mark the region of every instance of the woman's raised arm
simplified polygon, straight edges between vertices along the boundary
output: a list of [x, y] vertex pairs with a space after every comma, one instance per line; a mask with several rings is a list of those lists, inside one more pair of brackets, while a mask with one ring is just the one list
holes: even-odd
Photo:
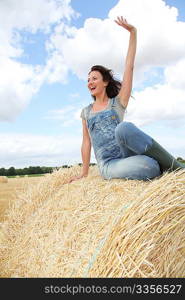
[[132, 88], [133, 74], [134, 64], [136, 51], [137, 39], [137, 31], [135, 27], [127, 22], [127, 20], [122, 17], [117, 17], [117, 20], [114, 21], [120, 26], [124, 28], [129, 31], [130, 35], [129, 44], [126, 58], [125, 63], [123, 77], [122, 85], [119, 93], [118, 96], [122, 105], [125, 107], [127, 107], [129, 99], [131, 95]]

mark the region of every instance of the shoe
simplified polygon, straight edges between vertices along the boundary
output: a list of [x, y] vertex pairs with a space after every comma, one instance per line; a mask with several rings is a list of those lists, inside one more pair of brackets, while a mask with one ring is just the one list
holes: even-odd
[[159, 144], [154, 140], [153, 139], [153, 143], [148, 150], [143, 153], [143, 154], [153, 158], [158, 162], [160, 166], [161, 172], [167, 171], [173, 171], [173, 170], [185, 168], [185, 164], [184, 164], [180, 162], [176, 159]]

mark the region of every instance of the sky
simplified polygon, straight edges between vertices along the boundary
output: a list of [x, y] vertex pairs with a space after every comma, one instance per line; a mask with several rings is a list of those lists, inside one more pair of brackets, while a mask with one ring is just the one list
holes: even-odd
[[[0, 0], [0, 167], [8, 167], [22, 168], [30, 166], [52, 166], [73, 165], [81, 162], [82, 123], [79, 112], [92, 101], [87, 88], [87, 75], [91, 65], [100, 64], [112, 69], [116, 78], [121, 79], [124, 71], [124, 63], [128, 47], [129, 33], [114, 22], [117, 16], [123, 16], [137, 28], [138, 38], [132, 94], [124, 120], [132, 122], [156, 140], [174, 156], [185, 158], [185, 30], [185, 0], [96, 0]], [[91, 162], [96, 162], [92, 151]]]

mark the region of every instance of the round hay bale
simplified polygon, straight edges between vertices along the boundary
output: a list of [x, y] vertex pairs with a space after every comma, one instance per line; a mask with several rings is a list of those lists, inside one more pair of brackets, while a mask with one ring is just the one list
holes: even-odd
[[185, 171], [177, 173], [165, 174], [161, 179], [150, 184], [146, 190], [140, 195], [136, 199], [127, 209], [123, 215], [113, 227], [94, 264], [88, 271], [88, 276], [93, 277], [98, 275], [98, 277], [151, 277], [155, 278], [166, 277], [175, 278], [180, 277], [184, 278], [185, 274], [185, 206]]
[[38, 184], [29, 187], [22, 193], [18, 195], [17, 200], [7, 213], [6, 221], [2, 224], [0, 254], [0, 263], [1, 277], [55, 277], [59, 278], [82, 277], [185, 277], [185, 264], [184, 260], [185, 246], [184, 212], [185, 208], [185, 172], [172, 172], [152, 181], [145, 182], [141, 181], [116, 179], [112, 180], [103, 180], [99, 175], [97, 167], [90, 167], [89, 176], [69, 184], [64, 184], [68, 178], [77, 174], [81, 171], [80, 165], [69, 169], [62, 169], [42, 178]]
[[7, 183], [8, 182], [8, 178], [5, 176], [0, 176], [0, 183]]

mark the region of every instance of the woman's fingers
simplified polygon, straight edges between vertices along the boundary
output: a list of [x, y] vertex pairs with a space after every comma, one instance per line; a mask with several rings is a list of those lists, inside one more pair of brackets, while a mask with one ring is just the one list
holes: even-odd
[[134, 27], [134, 26], [128, 23], [125, 17], [124, 19], [123, 16], [118, 16], [116, 20], [114, 21], [120, 26], [121, 26], [129, 31], [131, 31]]
[[79, 176], [74, 176], [69, 179], [68, 182], [69, 183], [70, 183], [77, 180], [81, 179], [83, 176], [81, 175], [77, 175]]
[[117, 19], [118, 22], [123, 22], [127, 19], [123, 18], [123, 16], [118, 16]]

